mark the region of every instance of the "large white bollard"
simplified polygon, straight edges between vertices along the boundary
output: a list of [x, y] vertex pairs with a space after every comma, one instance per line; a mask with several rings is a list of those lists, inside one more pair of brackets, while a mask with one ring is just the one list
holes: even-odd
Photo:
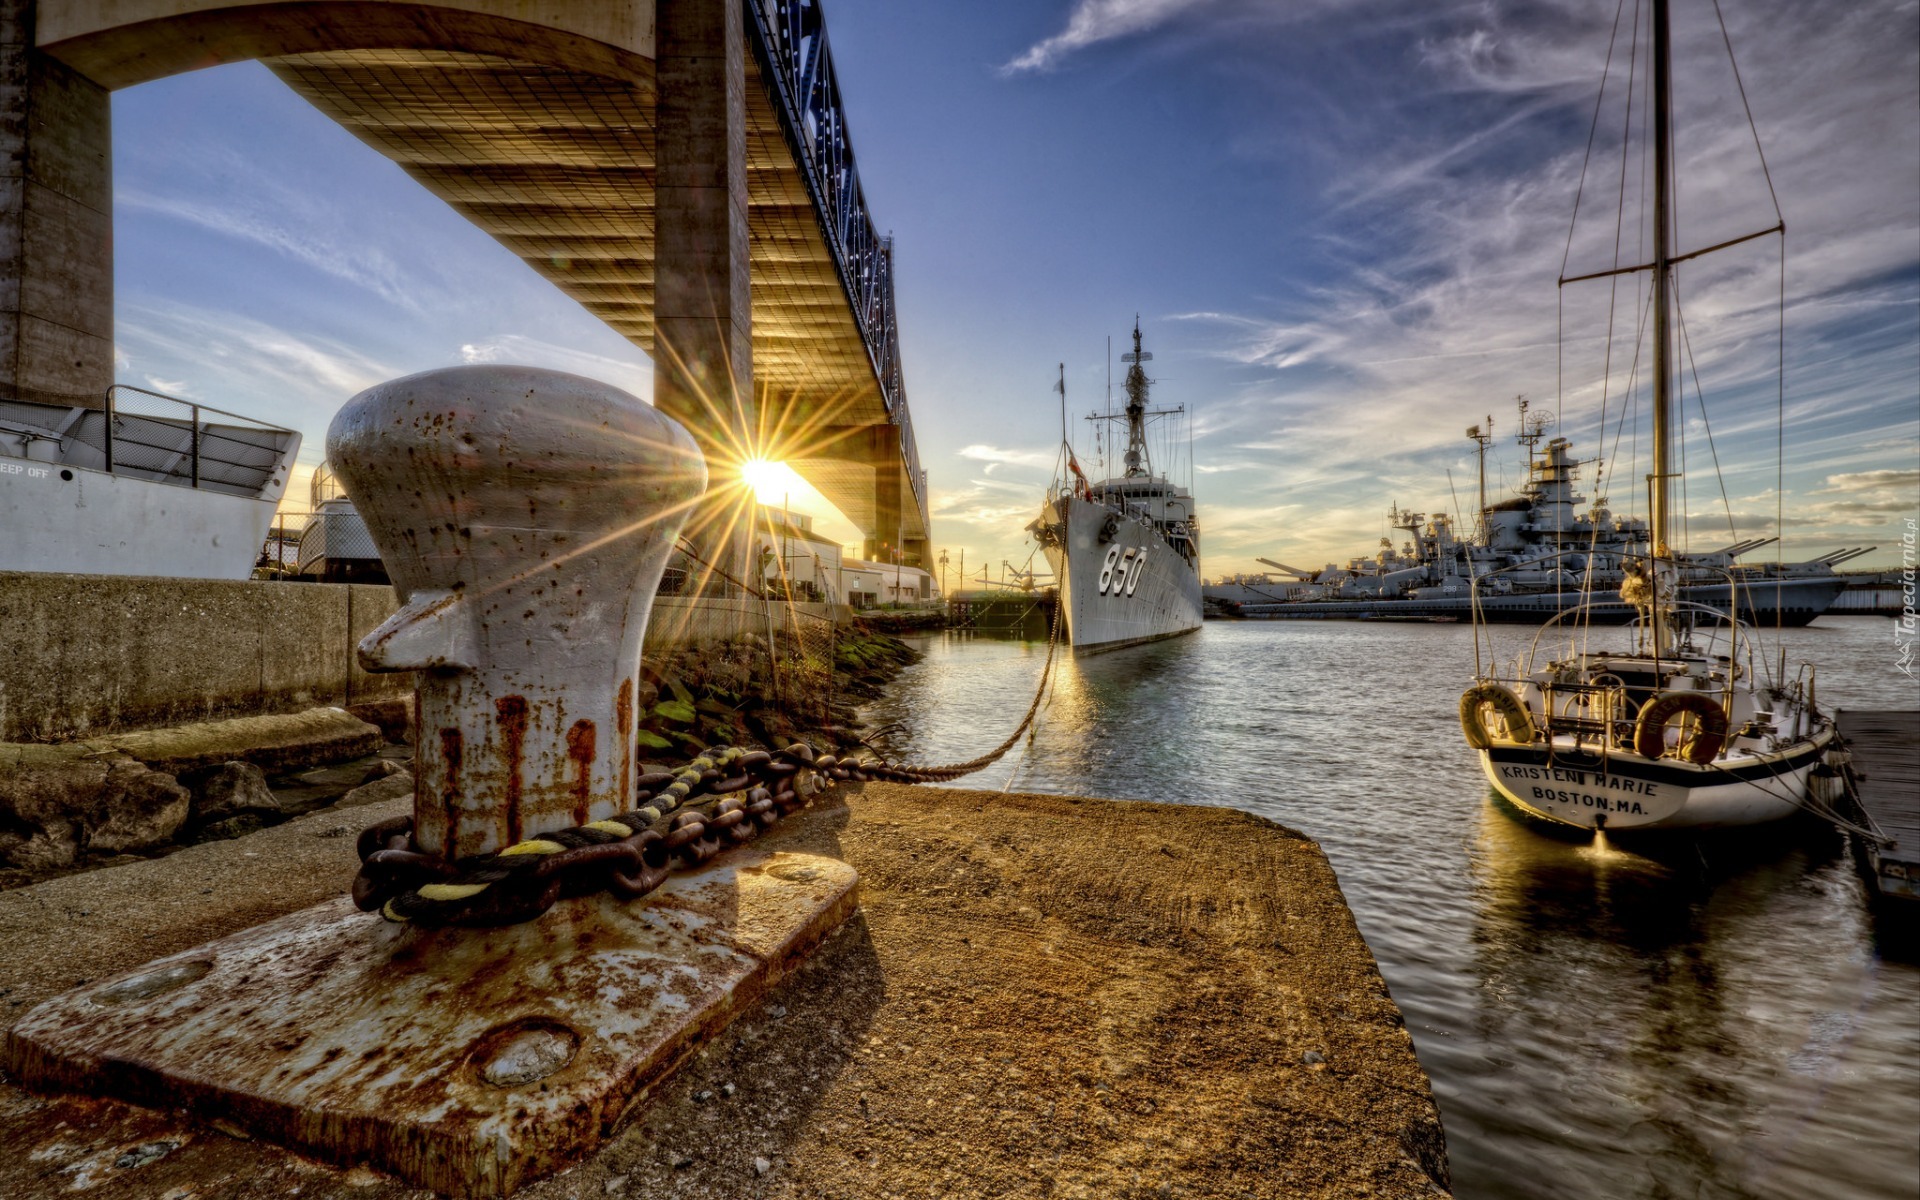
[[630, 807], [634, 777], [634, 695], [642, 642], [655, 590], [690, 505], [706, 488], [705, 460], [685, 428], [628, 393], [580, 376], [527, 367], [473, 366], [425, 372], [372, 387], [348, 402], [329, 427], [328, 457], [371, 532], [404, 607], [360, 643], [359, 658], [368, 671], [418, 670], [414, 838], [419, 849], [453, 858], [490, 852], [540, 833], [609, 817]]

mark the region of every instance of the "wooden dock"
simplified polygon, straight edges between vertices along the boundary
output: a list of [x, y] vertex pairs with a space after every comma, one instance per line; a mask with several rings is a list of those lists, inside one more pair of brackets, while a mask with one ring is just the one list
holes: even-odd
[[1851, 755], [1848, 790], [1868, 824], [1893, 840], [1883, 845], [1861, 838], [1872, 883], [1880, 895], [1920, 901], [1920, 710], [1841, 710], [1835, 719]]
[[1057, 595], [1052, 589], [1031, 592], [1013, 591], [956, 595], [948, 601], [949, 629], [997, 636], [1046, 641]]

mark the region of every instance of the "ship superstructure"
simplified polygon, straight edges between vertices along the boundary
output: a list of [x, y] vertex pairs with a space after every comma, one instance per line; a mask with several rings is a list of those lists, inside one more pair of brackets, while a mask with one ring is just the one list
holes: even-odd
[[[1204, 587], [1206, 600], [1231, 614], [1261, 617], [1333, 617], [1468, 618], [1473, 612], [1473, 580], [1480, 580], [1480, 618], [1495, 621], [1530, 621], [1586, 603], [1590, 621], [1625, 623], [1638, 611], [1618, 597], [1619, 588], [1650, 556], [1647, 521], [1611, 511], [1606, 496], [1590, 499], [1578, 491], [1578, 472], [1594, 460], [1577, 460], [1566, 437], [1545, 438], [1546, 414], [1531, 413], [1522, 397], [1518, 441], [1527, 451], [1527, 478], [1512, 497], [1481, 505], [1473, 530], [1460, 530], [1449, 514], [1394, 509], [1388, 523], [1407, 535], [1400, 547], [1384, 537], [1376, 554], [1306, 572], [1264, 559], [1274, 572], [1225, 578]], [[1674, 568], [1682, 601], [1725, 610], [1737, 603], [1743, 620], [1764, 625], [1803, 625], [1826, 609], [1847, 585], [1834, 568], [1873, 549], [1856, 546], [1803, 562], [1741, 565], [1738, 557], [1772, 543], [1774, 538], [1751, 538], [1705, 552], [1674, 556]], [[1484, 456], [1492, 421], [1467, 430], [1482, 452], [1481, 496], [1485, 495]]]
[[[1151, 411], [1148, 406], [1150, 384], [1143, 365], [1153, 357], [1144, 349], [1137, 320], [1125, 379], [1127, 444], [1122, 475], [1089, 482], [1068, 448], [1069, 475], [1051, 488], [1039, 517], [1028, 526], [1046, 556], [1056, 578], [1064, 623], [1063, 638], [1079, 653], [1117, 648], [1192, 632], [1202, 624], [1198, 525], [1191, 491], [1153, 468], [1146, 429], [1150, 418], [1181, 414], [1182, 409]], [[1064, 401], [1064, 372], [1060, 386]]]

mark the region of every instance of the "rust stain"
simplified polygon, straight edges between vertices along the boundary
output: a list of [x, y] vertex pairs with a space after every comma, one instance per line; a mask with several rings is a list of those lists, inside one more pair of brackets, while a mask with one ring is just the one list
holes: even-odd
[[575, 778], [571, 787], [574, 800], [573, 817], [576, 825], [585, 824], [590, 820], [591, 774], [596, 755], [596, 726], [591, 720], [582, 719], [575, 722], [569, 729], [566, 736], [568, 755], [575, 765]]
[[440, 796], [446, 823], [446, 831], [443, 844], [446, 857], [450, 860], [458, 857], [455, 834], [458, 828], [458, 812], [461, 793], [461, 774], [464, 752], [464, 737], [458, 728], [441, 728], [439, 732], [441, 755], [446, 768], [445, 777]]
[[632, 775], [634, 747], [633, 728], [633, 678], [627, 678], [622, 681], [616, 697], [616, 728], [620, 757], [616, 810], [623, 810], [630, 804], [632, 795]]
[[495, 706], [504, 741], [504, 755], [507, 771], [505, 786], [505, 831], [502, 845], [512, 845], [522, 840], [522, 817], [520, 806], [523, 789], [524, 746], [528, 723], [528, 706], [524, 696], [509, 695], [495, 699]]

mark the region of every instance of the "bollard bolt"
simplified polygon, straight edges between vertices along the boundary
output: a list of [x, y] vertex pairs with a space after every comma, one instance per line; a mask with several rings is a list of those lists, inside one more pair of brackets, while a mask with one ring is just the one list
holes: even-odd
[[499, 850], [539, 834], [608, 817], [629, 808], [634, 786], [634, 698], [642, 641], [655, 590], [691, 504], [705, 489], [705, 459], [683, 427], [631, 395], [589, 379], [549, 370], [492, 365], [433, 370], [378, 385], [354, 397], [332, 421], [328, 457], [371, 532], [404, 606], [359, 644], [359, 660], [368, 671], [418, 670], [414, 839], [420, 850], [450, 859]]

